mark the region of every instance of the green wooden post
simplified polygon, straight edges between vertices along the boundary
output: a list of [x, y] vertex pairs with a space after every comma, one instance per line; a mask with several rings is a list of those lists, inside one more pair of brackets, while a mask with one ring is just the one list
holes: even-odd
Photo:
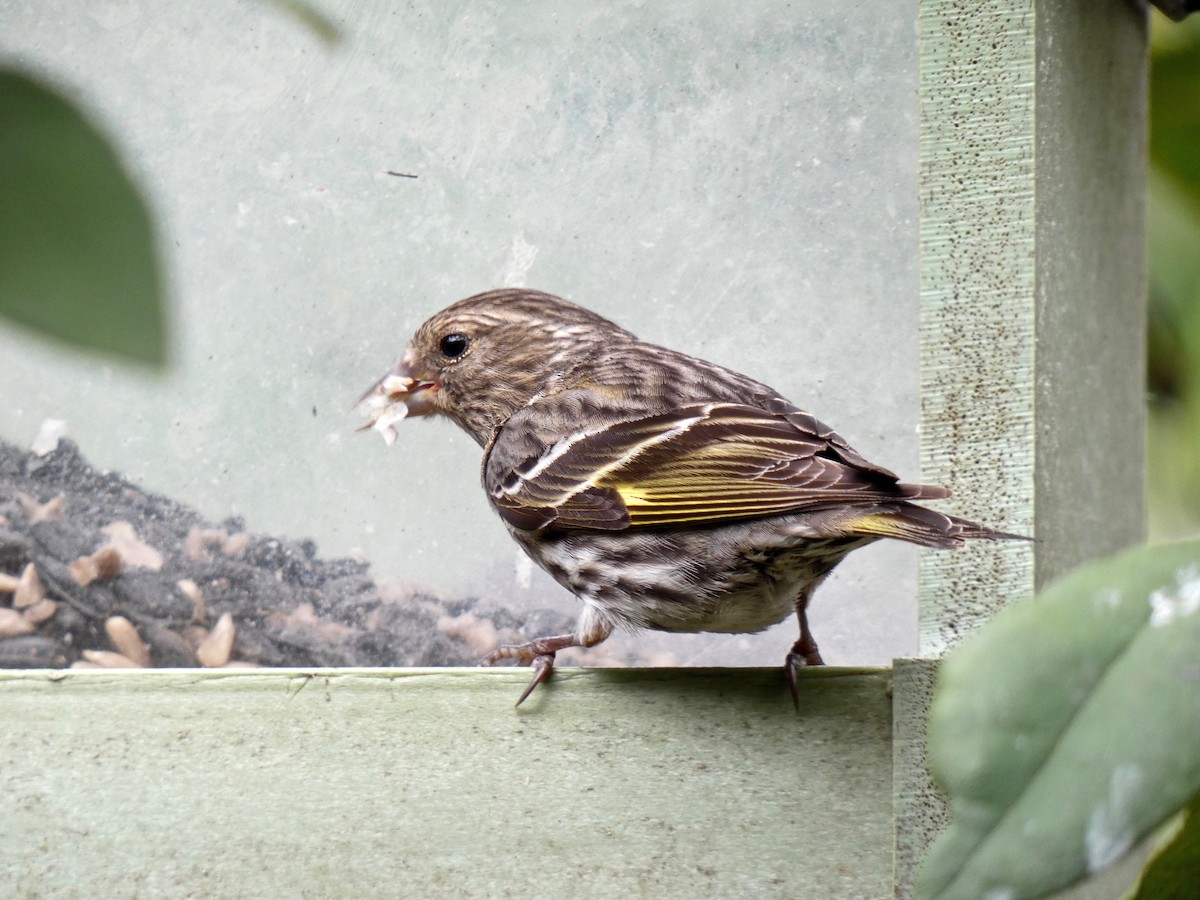
[[[963, 4], [954, 0], [927, 0], [920, 5], [922, 480], [954, 486], [962, 513], [997, 526], [1038, 536], [1039, 544], [977, 545], [953, 554], [924, 554], [920, 574], [920, 651], [925, 657], [937, 657], [987, 620], [997, 607], [1027, 596], [1046, 581], [1084, 561], [1139, 541], [1144, 536], [1144, 225], [1147, 33], [1145, 10], [1122, 0]], [[935, 674], [931, 665], [896, 665], [897, 765], [897, 896], [907, 896], [921, 856], [946, 816], [922, 763], [923, 724]]]
[[963, 512], [997, 525], [1039, 536], [1040, 544], [977, 545], [964, 553], [926, 555], [921, 566], [921, 651], [935, 657], [987, 619], [998, 604], [1019, 598], [1076, 564], [1134, 543], [1143, 537], [1144, 239], [1146, 28], [1143, 14], [1123, 0], [971, 5], [942, 0], [921, 7], [922, 479], [954, 486]]

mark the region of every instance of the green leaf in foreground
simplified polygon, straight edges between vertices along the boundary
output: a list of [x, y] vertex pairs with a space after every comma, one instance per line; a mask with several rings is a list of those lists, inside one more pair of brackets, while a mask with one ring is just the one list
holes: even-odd
[[1200, 541], [1136, 549], [1085, 567], [1056, 582], [1036, 598], [1006, 609], [947, 658], [941, 671], [928, 729], [930, 768], [950, 797], [954, 821], [925, 859], [915, 896], [943, 900], [1017, 900], [1042, 896], [1112, 864], [1141, 837], [1188, 802], [1200, 785]]
[[1191, 802], [1181, 827], [1149, 862], [1141, 875], [1136, 891], [1131, 896], [1131, 900], [1194, 900], [1200, 890], [1200, 793]]
[[165, 322], [161, 280], [150, 220], [145, 204], [108, 143], [68, 101], [21, 73], [0, 69], [0, 314], [64, 341], [158, 365], [165, 359]]

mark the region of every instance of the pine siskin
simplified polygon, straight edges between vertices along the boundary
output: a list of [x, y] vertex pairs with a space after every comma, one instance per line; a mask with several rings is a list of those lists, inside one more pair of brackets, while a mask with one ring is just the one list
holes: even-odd
[[576, 632], [498, 647], [481, 664], [512, 658], [535, 669], [518, 705], [551, 673], [556, 650], [598, 645], [618, 626], [676, 632], [756, 633], [796, 613], [801, 634], [784, 662], [794, 698], [797, 669], [823, 663], [807, 622], [806, 609], [815, 588], [850, 551], [886, 536], [937, 549], [960, 547], [966, 539], [1018, 538], [911, 502], [949, 497], [943, 487], [900, 483], [895, 474], [860, 457], [836, 432], [759, 382], [717, 365], [646, 342], [586, 309], [541, 292], [509, 288], [476, 295], [447, 307], [420, 326], [399, 363], [361, 397], [372, 413], [367, 424], [393, 443], [396, 423], [409, 416], [445, 415], [483, 446], [482, 482], [490, 501], [523, 551], [584, 603]]

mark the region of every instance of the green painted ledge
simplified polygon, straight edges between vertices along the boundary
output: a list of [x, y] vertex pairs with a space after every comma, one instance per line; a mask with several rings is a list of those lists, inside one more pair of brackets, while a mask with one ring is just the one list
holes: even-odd
[[893, 855], [891, 670], [830, 668], [802, 673], [800, 715], [794, 711], [779, 669], [562, 670], [519, 710], [512, 705], [529, 674], [523, 670], [427, 669], [72, 671], [0, 672], [0, 769], [5, 807], [0, 817], [0, 896], [325, 897], [746, 896], [804, 898], [868, 898], [892, 896]]

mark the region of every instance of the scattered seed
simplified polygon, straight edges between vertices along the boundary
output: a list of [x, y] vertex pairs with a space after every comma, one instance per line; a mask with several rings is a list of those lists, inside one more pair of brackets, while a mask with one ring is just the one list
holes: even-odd
[[49, 668], [54, 669], [65, 668], [74, 655], [63, 641], [38, 633], [19, 635], [0, 640], [0, 669], [15, 668], [21, 669], [38, 668]]
[[6, 573], [0, 573], [0, 593], [14, 593], [19, 585], [19, 577]]
[[23, 571], [13, 596], [13, 606], [18, 609], [31, 606], [44, 598], [46, 594], [45, 588], [39, 575], [33, 563], [29, 563]]
[[80, 557], [67, 567], [78, 586], [84, 588], [96, 580], [96, 576], [101, 573], [96, 570], [96, 564], [91, 557]]
[[241, 556], [250, 545], [252, 540], [251, 535], [247, 532], [241, 532], [227, 538], [222, 544], [221, 549], [225, 555], [233, 557]]
[[207, 637], [201, 642], [196, 651], [197, 657], [204, 667], [219, 667], [225, 665], [229, 660], [232, 650], [236, 633], [236, 629], [231, 614], [227, 612], [220, 617]]
[[60, 439], [67, 433], [67, 423], [63, 420], [49, 418], [43, 420], [38, 433], [30, 447], [30, 451], [37, 457], [45, 457], [58, 448]]
[[150, 650], [131, 621], [123, 616], [111, 616], [105, 622], [105, 630], [114, 647], [122, 654], [141, 667], [147, 667], [151, 665], [151, 655]]
[[163, 557], [159, 551], [139, 539], [132, 524], [126, 521], [116, 521], [100, 529], [111, 538], [106, 546], [116, 549], [125, 565], [129, 567], [145, 568], [155, 571], [160, 571], [163, 565]]
[[43, 599], [24, 609], [22, 613], [23, 617], [29, 622], [36, 625], [46, 621], [54, 617], [58, 610], [60, 604], [47, 598]]
[[66, 496], [62, 493], [43, 504], [35, 498], [22, 492], [16, 492], [15, 496], [26, 518], [31, 524], [35, 522], [61, 520]]
[[188, 597], [193, 604], [193, 612], [192, 621], [197, 622], [203, 622], [207, 616], [203, 594], [198, 585], [191, 579], [181, 579], [175, 583], [181, 593]]
[[313, 604], [309, 602], [299, 603], [293, 610], [286, 613], [276, 611], [266, 615], [263, 619], [282, 631], [307, 633], [324, 642], [332, 644], [345, 640], [356, 633], [355, 629], [338, 622], [323, 619], [317, 615]]
[[180, 635], [161, 623], [153, 621], [141, 623], [140, 630], [151, 649], [151, 653], [156, 665], [164, 667], [195, 667], [199, 665], [192, 646]]
[[5, 607], [0, 607], [0, 638], [7, 638], [32, 632], [36, 629], [33, 624], [25, 619], [21, 613], [13, 609]]
[[98, 579], [105, 579], [114, 577], [122, 571], [126, 561], [120, 550], [116, 546], [109, 544], [97, 551], [92, 557], [98, 569]]
[[192, 624], [184, 627], [179, 634], [193, 651], [197, 650], [209, 636], [209, 630], [197, 624]]
[[103, 668], [141, 668], [138, 663], [121, 653], [99, 650], [83, 650], [82, 655], [85, 660], [94, 663]]
[[123, 567], [123, 559], [118, 549], [110, 544], [103, 547], [94, 554], [76, 559], [69, 567], [71, 574], [80, 586], [85, 586], [95, 581], [111, 578], [120, 573]]
[[209, 549], [221, 549], [229, 539], [229, 533], [223, 529], [205, 529], [197, 526], [190, 529], [184, 544], [185, 555], [193, 559], [202, 559], [207, 557]]

